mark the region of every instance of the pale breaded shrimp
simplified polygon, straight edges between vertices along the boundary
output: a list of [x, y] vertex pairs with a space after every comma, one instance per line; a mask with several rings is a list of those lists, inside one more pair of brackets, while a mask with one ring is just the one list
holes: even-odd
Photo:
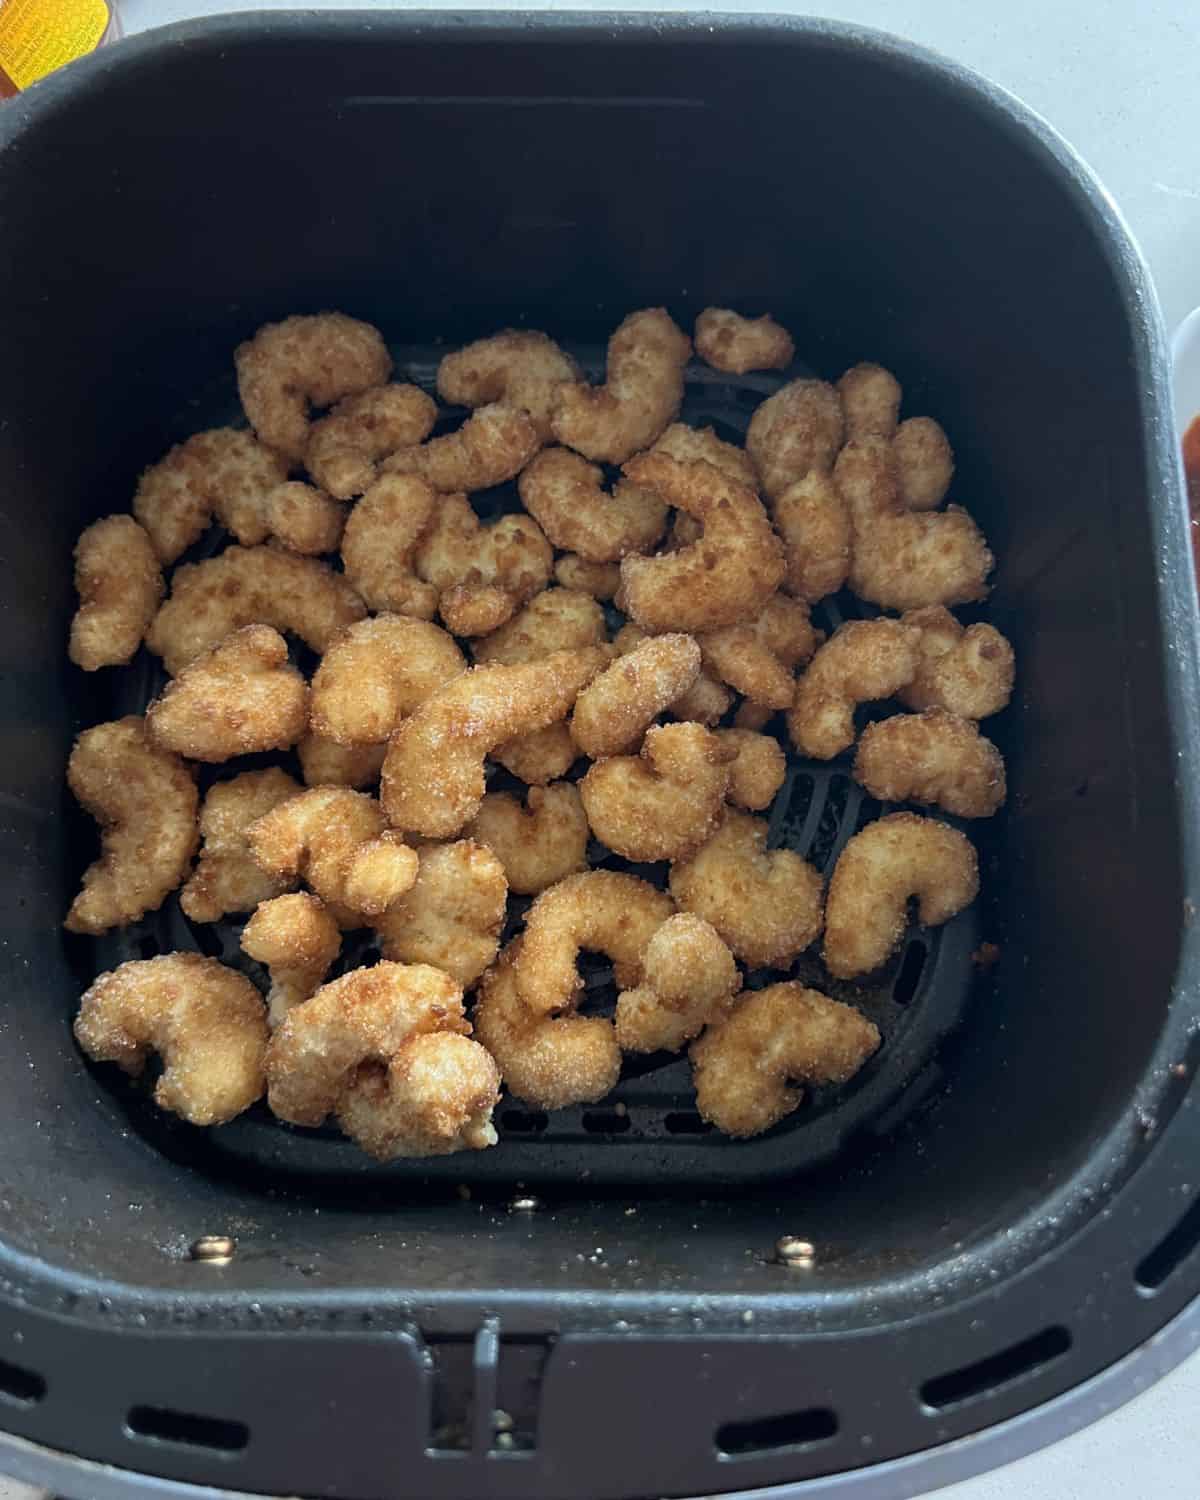
[[477, 814], [464, 831], [467, 837], [489, 848], [502, 864], [510, 892], [519, 895], [535, 895], [567, 876], [586, 869], [589, 826], [578, 789], [568, 782], [557, 782], [544, 787], [530, 787], [524, 808], [515, 796], [502, 791], [485, 795]]
[[617, 563], [599, 564], [589, 562], [575, 554], [566, 554], [555, 562], [555, 579], [563, 587], [584, 592], [599, 600], [611, 600], [620, 587], [620, 569]]
[[385, 474], [373, 483], [354, 508], [345, 524], [341, 552], [346, 577], [371, 610], [392, 612], [424, 620], [433, 619], [438, 607], [438, 588], [417, 576], [414, 560], [417, 546], [432, 522], [437, 499], [432, 488], [417, 476]]
[[753, 616], [737, 624], [701, 634], [697, 639], [708, 673], [752, 699], [776, 710], [791, 707], [795, 693], [794, 669], [811, 658], [824, 636], [813, 628], [807, 603], [777, 593]]
[[645, 950], [643, 983], [618, 995], [614, 1021], [618, 1045], [625, 1051], [644, 1053], [661, 1050], [678, 1051], [707, 1025], [717, 1023], [728, 1011], [741, 980], [732, 953], [711, 925], [691, 914], [682, 913], [669, 917], [652, 936]]
[[131, 516], [111, 515], [91, 524], [80, 536], [74, 551], [75, 583], [80, 603], [70, 628], [69, 659], [86, 671], [128, 663], [135, 655], [163, 597], [164, 586], [158, 557], [147, 533]]
[[991, 817], [1005, 801], [1005, 762], [994, 744], [980, 734], [975, 722], [934, 707], [919, 714], [900, 714], [868, 726], [861, 736], [854, 765], [854, 776], [877, 800], [938, 806], [960, 818]]
[[267, 524], [271, 535], [290, 551], [313, 556], [335, 552], [339, 548], [346, 517], [345, 509], [316, 487], [297, 481], [290, 481], [279, 485], [267, 495], [265, 503]]
[[696, 641], [689, 635], [669, 634], [647, 638], [607, 667], [579, 694], [570, 723], [572, 733], [582, 752], [593, 758], [620, 755], [638, 746], [648, 726], [694, 684], [700, 669], [701, 651]]
[[329, 738], [310, 732], [297, 743], [296, 750], [305, 784], [310, 787], [328, 785], [362, 789], [375, 786], [379, 781], [387, 744], [343, 746]]
[[399, 449], [422, 443], [432, 430], [438, 413], [435, 401], [412, 384], [390, 384], [363, 391], [341, 400], [327, 416], [312, 424], [305, 453], [305, 465], [315, 482], [336, 500], [346, 501], [364, 493], [379, 478], [379, 462]]
[[385, 742], [400, 721], [443, 685], [467, 669], [467, 662], [451, 637], [434, 623], [383, 613], [350, 626], [336, 637], [323, 657], [312, 682], [311, 729], [344, 745], [371, 745]]
[[820, 470], [811, 470], [806, 476], [782, 489], [773, 502], [773, 519], [784, 546], [787, 569], [783, 587], [795, 597], [811, 604], [841, 590], [849, 573], [853, 548], [853, 528], [849, 510], [830, 474]]
[[869, 436], [891, 439], [896, 433], [902, 396], [900, 384], [892, 373], [878, 364], [863, 362], [848, 369], [839, 379], [836, 386], [843, 407], [846, 437], [851, 440]]
[[411, 889], [375, 924], [384, 958], [413, 963], [428, 963], [450, 974], [466, 990], [495, 959], [505, 913], [508, 888], [502, 863], [491, 850], [467, 838], [449, 844], [424, 846], [419, 852], [419, 872]]
[[1008, 640], [994, 626], [980, 621], [964, 628], [944, 606], [932, 606], [907, 612], [902, 618], [903, 623], [920, 629], [917, 672], [914, 680], [899, 693], [900, 700], [914, 710], [938, 707], [966, 718], [979, 720], [1000, 712], [1010, 701], [1014, 678], [1014, 651]]
[[820, 380], [805, 378], [790, 382], [760, 404], [749, 423], [745, 447], [754, 464], [764, 492], [772, 499], [813, 470], [828, 472], [843, 441], [845, 428], [841, 401], [835, 388]]
[[[670, 713], [678, 720], [698, 723], [710, 727], [718, 723], [734, 702], [732, 693], [705, 670], [702, 663], [690, 687], [668, 705]], [[618, 654], [624, 656], [634, 651], [644, 642], [653, 639], [642, 627], [631, 622], [621, 627], [612, 644]]]
[[529, 416], [541, 442], [549, 439], [551, 422], [560, 387], [583, 378], [574, 360], [543, 332], [507, 329], [443, 356], [437, 375], [438, 394], [448, 403], [475, 408], [497, 402], [519, 408]]
[[770, 806], [786, 778], [786, 756], [774, 736], [744, 728], [734, 727], [716, 730], [718, 740], [734, 749], [735, 757], [730, 764], [730, 779], [726, 799], [736, 806], [760, 812]]
[[656, 494], [622, 479], [609, 494], [604, 488], [603, 470], [567, 448], [548, 448], [538, 455], [520, 475], [519, 495], [527, 511], [534, 517], [553, 546], [575, 553], [591, 563], [616, 562], [630, 553], [647, 552], [661, 537], [666, 527], [667, 506]]
[[306, 892], [278, 895], [259, 904], [240, 935], [240, 945], [245, 953], [267, 967], [269, 973], [268, 1020], [271, 1027], [279, 1026], [288, 1011], [309, 998], [323, 982], [341, 947], [341, 929], [319, 898]]
[[459, 429], [415, 446], [398, 449], [383, 461], [384, 472], [416, 474], [441, 493], [468, 493], [491, 488], [517, 476], [542, 445], [532, 418], [518, 407], [495, 403], [479, 407]]
[[519, 608], [547, 585], [553, 566], [553, 551], [535, 521], [526, 515], [504, 515], [489, 524], [481, 523], [464, 494], [441, 495], [431, 524], [417, 544], [413, 557], [416, 574], [439, 591], [439, 609], [446, 626], [456, 635], [472, 636], [489, 634], [507, 622]]
[[817, 652], [799, 681], [787, 721], [792, 741], [803, 754], [818, 759], [831, 759], [853, 744], [855, 736], [854, 710], [859, 703], [893, 696], [915, 677], [919, 634], [914, 628], [895, 620], [883, 619], [845, 622]]
[[568, 588], [548, 588], [539, 593], [512, 619], [494, 632], [472, 642], [472, 653], [477, 664], [497, 664], [512, 665], [535, 660], [557, 650], [574, 649], [603, 644], [608, 640], [604, 612], [594, 598], [585, 592]]
[[268, 812], [299, 794], [302, 789], [282, 768], [275, 767], [243, 773], [211, 787], [204, 800], [198, 825], [204, 843], [195, 868], [180, 893], [180, 908], [192, 922], [211, 923], [232, 912], [251, 911], [261, 903], [283, 894], [293, 882], [291, 877], [278, 878], [265, 874], [252, 858], [247, 837], [249, 827]]
[[718, 370], [741, 375], [752, 371], [785, 369], [794, 357], [794, 343], [787, 331], [768, 315], [750, 319], [730, 309], [710, 307], [700, 313], [695, 323], [694, 338], [696, 352], [705, 363]]

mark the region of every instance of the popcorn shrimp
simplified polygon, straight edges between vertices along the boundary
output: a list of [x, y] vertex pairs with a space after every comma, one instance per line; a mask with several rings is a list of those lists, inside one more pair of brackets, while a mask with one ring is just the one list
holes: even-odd
[[284, 893], [292, 883], [289, 877], [277, 878], [264, 873], [251, 856], [247, 835], [250, 826], [267, 813], [300, 793], [301, 787], [282, 769], [276, 767], [248, 772], [213, 785], [205, 797], [198, 825], [204, 843], [196, 866], [180, 893], [180, 908], [192, 922], [211, 923], [232, 912], [252, 911], [256, 906]]
[[303, 460], [309, 439], [309, 405], [322, 408], [385, 383], [393, 365], [381, 335], [373, 326], [334, 311], [313, 315], [289, 317], [278, 323], [264, 325], [234, 352], [238, 386], [244, 413], [261, 441], [296, 463]]
[[823, 637], [811, 625], [807, 603], [778, 594], [769, 599], [758, 614], [743, 622], [700, 635], [698, 640], [704, 663], [711, 674], [755, 701], [776, 709], [790, 708], [795, 690], [793, 668], [811, 658]]
[[354, 508], [345, 524], [341, 552], [346, 577], [371, 610], [392, 612], [428, 621], [437, 613], [438, 588], [417, 576], [414, 559], [419, 541], [431, 523], [437, 499], [431, 487], [416, 476], [385, 474], [372, 484]]
[[580, 793], [592, 833], [614, 853], [637, 863], [685, 858], [706, 841], [719, 819], [730, 780], [730, 767], [735, 751], [699, 724], [676, 723], [651, 727], [646, 733], [640, 756], [619, 756], [595, 762], [580, 784]]
[[100, 976], [83, 996], [73, 1031], [83, 1051], [96, 1062], [114, 1062], [133, 1077], [140, 1075], [150, 1052], [159, 1053], [164, 1067], [154, 1089], [155, 1104], [198, 1126], [222, 1125], [244, 1111], [264, 1093], [264, 1060], [268, 1033], [264, 1006], [258, 991], [245, 977], [215, 960], [186, 951], [130, 962]]
[[848, 508], [830, 475], [822, 470], [812, 470], [801, 479], [783, 489], [775, 498], [773, 512], [775, 527], [783, 543], [786, 561], [786, 572], [783, 587], [796, 598], [812, 604], [841, 589], [849, 573], [853, 546], [853, 528]]
[[184, 668], [145, 712], [148, 737], [157, 745], [199, 761], [220, 762], [242, 754], [290, 747], [306, 732], [308, 719], [308, 687], [300, 673], [288, 663], [287, 645], [282, 636], [268, 625], [248, 625], [236, 631]]
[[841, 400], [832, 386], [820, 380], [805, 378], [793, 381], [762, 402], [753, 415], [746, 436], [746, 449], [760, 478], [762, 489], [773, 500], [812, 471], [829, 472], [846, 433]]
[[291, 481], [278, 485], [266, 498], [266, 517], [270, 534], [291, 551], [304, 555], [317, 555], [337, 551], [345, 522], [345, 510], [317, 488], [297, 481]]
[[244, 952], [269, 968], [268, 1020], [271, 1027], [277, 1027], [290, 1009], [308, 999], [319, 988], [341, 949], [341, 932], [337, 923], [318, 898], [306, 892], [281, 895], [261, 902], [243, 929], [239, 942]]
[[726, 798], [738, 807], [760, 812], [770, 806], [786, 778], [786, 756], [773, 736], [743, 728], [734, 727], [716, 731], [717, 738], [736, 753], [730, 765], [730, 780]]
[[631, 553], [648, 551], [664, 533], [668, 507], [656, 494], [622, 479], [609, 495], [604, 489], [604, 471], [567, 448], [550, 448], [539, 454], [521, 474], [519, 488], [521, 501], [555, 547], [573, 552], [591, 563], [614, 562]]
[[150, 743], [141, 716], [131, 716], [85, 730], [77, 740], [68, 761], [67, 781], [79, 804], [98, 822], [101, 838], [101, 857], [86, 870], [80, 889], [63, 924], [69, 931], [94, 935], [136, 921], [148, 911], [157, 910], [187, 872], [199, 838], [197, 823], [198, 794], [192, 775], [179, 757]]
[[296, 750], [305, 784], [309, 786], [345, 786], [360, 790], [378, 784], [386, 751], [386, 743], [344, 746], [326, 737], [310, 732], [297, 743]]
[[620, 587], [620, 569], [617, 563], [598, 564], [589, 562], [575, 554], [566, 554], [558, 559], [555, 565], [555, 579], [563, 587], [589, 594], [596, 599], [605, 601], [613, 598]]
[[481, 407], [457, 430], [415, 446], [398, 449], [382, 462], [386, 473], [415, 473], [441, 493], [476, 492], [494, 487], [517, 476], [542, 445], [531, 416], [517, 407], [495, 402]]
[[450, 635], [432, 623], [383, 613], [348, 627], [332, 642], [314, 676], [312, 686], [311, 729], [344, 745], [373, 745], [386, 740], [402, 718], [411, 713], [437, 689], [466, 670], [467, 663]]
[[934, 707], [919, 714], [898, 715], [866, 727], [860, 740], [854, 766], [854, 776], [877, 799], [884, 802], [910, 802], [938, 806], [955, 816], [969, 818], [993, 816], [1005, 799], [1005, 771], [1003, 759], [994, 744], [980, 734], [975, 722]]
[[1014, 677], [1014, 652], [1008, 640], [992, 625], [980, 622], [965, 628], [941, 605], [907, 612], [902, 618], [902, 623], [920, 629], [916, 677], [899, 694], [901, 701], [914, 710], [939, 707], [962, 717], [978, 720], [999, 712], [1010, 702]]
[[803, 1100], [801, 1085], [845, 1084], [880, 1047], [879, 1030], [856, 1010], [793, 981], [742, 994], [727, 1019], [710, 1027], [691, 1049], [698, 1112], [731, 1137], [749, 1137], [763, 1132], [795, 1110]]
[[794, 357], [794, 341], [784, 328], [768, 315], [750, 319], [730, 309], [710, 307], [700, 313], [695, 323], [694, 340], [697, 354], [709, 365], [718, 370], [741, 375], [751, 371], [785, 369]]
[[817, 938], [823, 925], [823, 883], [819, 872], [789, 849], [766, 850], [768, 824], [729, 808], [715, 834], [690, 858], [672, 865], [669, 888], [679, 907], [709, 921], [737, 957], [752, 967], [785, 968]]
[[545, 334], [537, 331], [509, 329], [474, 342], [443, 357], [437, 373], [437, 391], [445, 402], [474, 408], [497, 402], [523, 410], [530, 418], [540, 441], [548, 441], [553, 413], [561, 386], [579, 381], [582, 377], [575, 361]]
[[491, 849], [503, 867], [509, 890], [518, 895], [535, 895], [567, 876], [585, 870], [589, 827], [578, 789], [570, 783], [557, 782], [545, 787], [530, 787], [524, 809], [516, 797], [504, 792], [486, 794], [476, 815], [464, 831], [467, 837]]
[[918, 631], [896, 620], [882, 619], [844, 623], [817, 652], [797, 685], [793, 707], [788, 712], [788, 727], [794, 744], [804, 755], [825, 760], [833, 758], [855, 742], [854, 709], [859, 703], [893, 696], [914, 679], [916, 670]]
[[865, 362], [851, 367], [839, 379], [836, 387], [843, 406], [846, 437], [851, 440], [866, 437], [893, 438], [897, 430], [902, 393], [899, 383], [891, 372], [877, 364]]
[[617, 603], [639, 624], [651, 631], [679, 630], [704, 631], [735, 623], [753, 614], [757, 603], [774, 592], [783, 578], [785, 568], [782, 547], [756, 494], [708, 463], [681, 464], [663, 455], [649, 454], [633, 460], [624, 467], [627, 477], [698, 519], [704, 528], [701, 539], [681, 550], [651, 558], [628, 556], [622, 562], [622, 584]]
[[693, 685], [700, 669], [701, 650], [694, 639], [688, 635], [671, 634], [647, 638], [606, 668], [578, 695], [570, 727], [577, 744], [590, 757], [597, 758], [621, 754], [636, 746], [653, 720]]
[[730, 950], [710, 924], [688, 913], [670, 916], [652, 936], [645, 950], [642, 984], [619, 995], [614, 1020], [618, 1045], [625, 1051], [644, 1053], [661, 1050], [678, 1051], [707, 1025], [718, 1022], [729, 1009], [741, 978]]
[[346, 501], [364, 493], [379, 477], [378, 463], [397, 450], [422, 443], [429, 436], [438, 415], [435, 401], [412, 384], [389, 384], [351, 395], [340, 401], [327, 416], [311, 425], [305, 455], [305, 465], [314, 480], [336, 500]]
[[567, 588], [548, 588], [539, 593], [513, 618], [494, 632], [475, 641], [471, 648], [476, 663], [512, 665], [536, 660], [557, 650], [574, 649], [605, 644], [607, 637], [604, 613], [594, 598], [583, 592]]
[[[667, 706], [677, 720], [695, 722], [710, 727], [718, 723], [733, 703], [733, 694], [706, 671], [702, 665], [690, 687]], [[642, 627], [628, 622], [618, 633], [613, 642], [614, 648], [621, 657], [630, 654], [644, 642], [653, 639]]]
[[927, 928], [943, 924], [976, 899], [979, 884], [977, 855], [966, 836], [946, 823], [902, 811], [879, 819], [853, 836], [842, 851], [829, 884], [823, 957], [830, 973], [844, 980], [877, 970], [898, 946], [907, 925], [908, 900], [917, 897], [919, 922]]
[[455, 635], [486, 635], [506, 623], [518, 609], [546, 585], [553, 567], [553, 551], [535, 521], [524, 515], [505, 515], [486, 525], [480, 522], [464, 494], [442, 495], [429, 529], [418, 543], [413, 558], [417, 574], [440, 591], [439, 609], [444, 622]]
[[135, 655], [163, 597], [164, 588], [158, 557], [147, 533], [131, 516], [113, 515], [97, 521], [83, 531], [75, 547], [75, 583], [80, 602], [70, 628], [69, 659], [87, 672], [130, 662]]
[[429, 963], [451, 975], [464, 989], [472, 985], [495, 958], [505, 914], [508, 888], [502, 863], [491, 850], [468, 838], [453, 843], [423, 847], [419, 853], [419, 869], [416, 881], [406, 895], [375, 923], [384, 957], [412, 963]]
[[648, 447], [677, 416], [682, 400], [684, 370], [691, 353], [691, 344], [663, 308], [654, 308], [631, 313], [615, 331], [608, 344], [605, 386], [563, 385], [551, 425], [556, 440], [595, 462], [622, 463], [635, 453]]

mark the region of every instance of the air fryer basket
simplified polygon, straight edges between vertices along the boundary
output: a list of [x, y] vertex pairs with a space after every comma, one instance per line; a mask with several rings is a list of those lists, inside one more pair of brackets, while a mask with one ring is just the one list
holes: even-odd
[[[863, 1493], [909, 1494], [1096, 1409], [1068, 1393], [1138, 1348], [1184, 1308], [1200, 1282], [1192, 1093], [1195, 1024], [1195, 607], [1153, 300], [1121, 224], [1079, 163], [1038, 121], [974, 77], [895, 41], [830, 24], [766, 18], [369, 15], [222, 18], [138, 38], [48, 81], [0, 114], [0, 512], [6, 520], [0, 714], [6, 737], [0, 839], [10, 878], [0, 890], [0, 1118], [6, 1144], [0, 1208], [0, 1460], [84, 1496], [125, 1493], [133, 1470], [161, 1484], [344, 1496], [617, 1497], [738, 1490], [854, 1471]], [[679, 1063], [627, 1076], [613, 1105], [543, 1118], [505, 1106], [502, 1149], [437, 1163], [371, 1168], [334, 1137], [285, 1131], [256, 1116], [206, 1136], [168, 1122], [77, 1055], [67, 1025], [82, 979], [131, 952], [201, 942], [172, 907], [124, 940], [67, 944], [59, 930], [88, 836], [60, 782], [71, 733], [132, 703], [63, 662], [73, 536], [94, 516], [126, 508], [139, 467], [183, 434], [231, 415], [230, 348], [264, 319], [333, 305], [374, 320], [398, 341], [400, 366], [428, 382], [441, 340], [462, 340], [514, 322], [552, 329], [595, 366], [606, 334], [627, 309], [664, 302], [683, 323], [711, 301], [775, 312], [822, 375], [871, 356], [898, 370], [910, 411], [938, 415], [958, 449], [957, 494], [981, 520], [1001, 563], [989, 614], [1018, 648], [1019, 695], [995, 730], [1010, 764], [1010, 808], [981, 835], [985, 895], [978, 911], [913, 941], [863, 1002], [882, 1022], [886, 1046], [862, 1077], [755, 1143], [700, 1132]], [[796, 768], [774, 815], [775, 836], [829, 860], [868, 808], [838, 765]], [[763, 386], [694, 369], [684, 415], [740, 431]], [[236, 1236], [232, 1260], [197, 1260], [188, 1249], [204, 1233]], [[814, 1246], [789, 1264], [774, 1249], [787, 1234]], [[1001, 947], [994, 968], [971, 964], [980, 937]]]

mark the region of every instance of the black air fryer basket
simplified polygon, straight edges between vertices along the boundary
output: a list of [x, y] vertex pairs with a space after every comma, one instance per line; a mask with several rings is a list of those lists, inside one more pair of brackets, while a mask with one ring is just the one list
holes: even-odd
[[[1200, 1122], [1191, 1106], [1197, 1057], [1196, 609], [1157, 315], [1142, 265], [1102, 190], [1041, 121], [972, 75], [899, 42], [842, 26], [779, 18], [376, 13], [224, 17], [136, 38], [55, 76], [0, 112], [0, 514], [3, 518], [0, 965], [0, 1467], [80, 1497], [260, 1492], [387, 1499], [619, 1500], [792, 1486], [900, 1498], [1003, 1460], [1087, 1421], [1181, 1357], [1200, 1332]], [[988, 615], [1016, 645], [1019, 691], [994, 731], [1009, 763], [1009, 808], [980, 834], [983, 900], [936, 934], [916, 929], [880, 982], [845, 991], [880, 1024], [885, 1044], [860, 1076], [750, 1143], [705, 1130], [681, 1063], [629, 1071], [605, 1105], [544, 1115], [504, 1102], [496, 1151], [374, 1167], [332, 1133], [285, 1131], [259, 1112], [205, 1134], [158, 1115], [138, 1090], [84, 1064], [69, 1033], [79, 991], [102, 966], [182, 946], [235, 955], [237, 932], [191, 929], [174, 906], [111, 942], [67, 941], [59, 927], [94, 838], [63, 789], [64, 758], [79, 728], [144, 705], [154, 669], [86, 678], [65, 662], [73, 538], [95, 516], [128, 509], [138, 470], [187, 433], [235, 417], [230, 350], [264, 320], [335, 306], [383, 327], [404, 375], [430, 385], [442, 346], [520, 323], [552, 331], [598, 373], [608, 332], [632, 308], [665, 304], [685, 327], [709, 303], [773, 312], [796, 336], [802, 367], [827, 376], [868, 357], [899, 373], [909, 411], [937, 415], [957, 447], [956, 496], [978, 517], [1000, 561]], [[828, 867], [854, 829], [878, 812], [840, 766], [792, 765], [771, 835]], [[736, 437], [775, 378], [730, 379], [693, 366], [683, 416]], [[195, 1253], [204, 1235], [233, 1237], [232, 1256]], [[827, 628], [855, 607], [844, 595], [826, 607]]]

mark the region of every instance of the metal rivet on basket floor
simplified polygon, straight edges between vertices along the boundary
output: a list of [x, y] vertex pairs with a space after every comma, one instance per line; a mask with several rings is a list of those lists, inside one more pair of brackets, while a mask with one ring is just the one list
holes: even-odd
[[190, 1246], [190, 1255], [193, 1260], [213, 1264], [226, 1264], [235, 1256], [237, 1241], [231, 1236], [221, 1235], [203, 1235]]
[[782, 1264], [792, 1266], [811, 1266], [815, 1260], [815, 1248], [811, 1242], [794, 1235], [784, 1235], [777, 1240], [775, 1248], [777, 1261]]
[[541, 1200], [535, 1195], [531, 1193], [518, 1193], [510, 1200], [509, 1211], [515, 1213], [534, 1213], [541, 1209], [542, 1205]]

